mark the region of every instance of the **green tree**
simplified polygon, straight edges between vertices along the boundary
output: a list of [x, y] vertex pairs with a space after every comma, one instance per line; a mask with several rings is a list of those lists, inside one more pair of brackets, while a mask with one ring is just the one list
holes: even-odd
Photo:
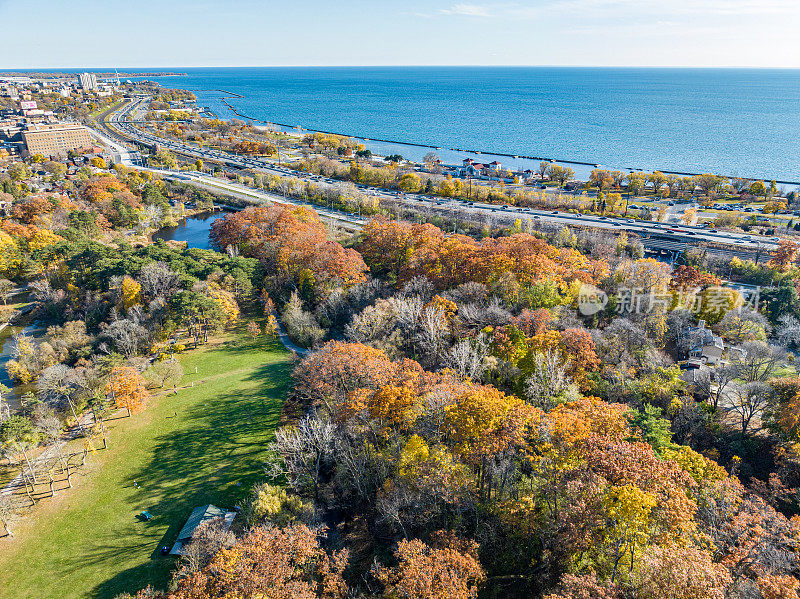
[[209, 328], [216, 328], [224, 319], [219, 303], [201, 293], [191, 290], [184, 290], [170, 297], [169, 305], [179, 324], [187, 327], [194, 340], [195, 348], [201, 339], [206, 342]]
[[661, 417], [662, 411], [661, 409], [649, 403], [645, 403], [641, 411], [633, 411], [628, 414], [628, 420], [632, 430], [637, 433], [658, 453], [665, 447], [671, 443], [672, 435], [670, 428], [670, 421]]
[[149, 162], [154, 166], [159, 166], [163, 168], [172, 169], [177, 168], [177, 160], [174, 154], [166, 150], [159, 150], [149, 158]]
[[26, 163], [18, 162], [8, 166], [7, 173], [11, 180], [17, 182], [29, 179], [32, 177], [32, 170]]
[[0, 425], [0, 439], [5, 447], [15, 453], [22, 453], [28, 465], [30, 471], [35, 482], [36, 478], [35, 473], [29, 458], [28, 451], [35, 446], [38, 441], [38, 435], [31, 421], [27, 417], [19, 415], [15, 415], [5, 420]]

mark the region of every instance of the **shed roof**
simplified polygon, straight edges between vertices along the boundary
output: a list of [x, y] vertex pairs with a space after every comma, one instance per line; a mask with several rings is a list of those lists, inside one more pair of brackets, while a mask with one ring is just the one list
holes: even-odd
[[182, 541], [190, 539], [198, 526], [204, 522], [219, 517], [225, 517], [228, 511], [210, 504], [195, 507], [186, 523], [177, 536], [177, 541]]
[[191, 541], [193, 535], [197, 528], [204, 522], [220, 517], [224, 518], [224, 525], [226, 529], [230, 527], [236, 514], [236, 511], [228, 511], [210, 504], [199, 506], [194, 509], [186, 523], [180, 532], [170, 552], [173, 555], [181, 555], [183, 550], [183, 546]]

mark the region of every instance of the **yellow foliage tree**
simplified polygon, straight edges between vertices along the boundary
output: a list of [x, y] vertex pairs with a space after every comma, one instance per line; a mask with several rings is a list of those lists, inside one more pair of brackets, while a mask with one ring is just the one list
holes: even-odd
[[142, 304], [141, 285], [136, 281], [127, 275], [122, 282], [122, 289], [121, 298], [123, 310], [126, 312], [134, 306]]
[[18, 268], [21, 262], [19, 247], [13, 237], [4, 231], [0, 231], [0, 272], [4, 277], [12, 276]]
[[28, 241], [28, 249], [33, 252], [58, 243], [64, 240], [63, 238], [49, 231], [42, 229], [38, 229]]
[[117, 367], [112, 370], [105, 388], [107, 394], [111, 394], [116, 408], [126, 408], [129, 414], [142, 408], [146, 400], [150, 397], [145, 379], [141, 375], [135, 368], [129, 367]]
[[276, 317], [272, 314], [268, 315], [268, 316], [263, 329], [264, 335], [273, 340], [277, 335], [279, 330], [277, 321]]
[[240, 312], [239, 307], [233, 295], [229, 292], [223, 289], [216, 283], [210, 282], [208, 285], [206, 295], [219, 304], [226, 319], [225, 324], [227, 325], [234, 322], [238, 319]]
[[611, 487], [604, 497], [603, 504], [607, 517], [603, 530], [605, 538], [605, 546], [611, 571], [610, 579], [613, 583], [623, 566], [627, 566], [626, 571], [632, 570], [635, 563], [636, 554], [649, 544], [650, 516], [657, 503], [655, 496], [640, 489], [634, 485], [628, 485]]

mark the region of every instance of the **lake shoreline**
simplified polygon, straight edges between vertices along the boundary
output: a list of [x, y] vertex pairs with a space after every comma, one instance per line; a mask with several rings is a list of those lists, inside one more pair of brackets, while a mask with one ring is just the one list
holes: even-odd
[[[594, 166], [625, 171], [660, 171], [679, 175], [714, 173], [798, 186], [799, 165], [786, 150], [800, 134], [800, 73], [781, 70], [746, 70], [530, 68], [411, 68], [341, 68], [220, 68], [188, 69], [186, 77], [162, 80], [162, 84], [194, 92], [199, 102], [227, 119], [244, 118], [259, 123], [283, 123], [283, 130], [299, 132], [293, 124], [302, 125], [302, 132], [331, 131], [360, 140], [378, 155], [399, 153], [418, 163], [426, 152], [435, 151], [447, 164], [460, 164], [464, 158], [497, 159], [507, 168], [536, 168], [539, 157], [575, 168], [578, 179], [586, 179]], [[775, 89], [766, 106], [756, 106], [742, 90]], [[730, 123], [725, 115], [734, 109], [748, 115], [746, 126]], [[603, 94], [615, 94], [616, 100], [610, 105], [602, 101]], [[223, 99], [240, 115], [231, 114]], [[431, 88], [427, 96], [416, 88]], [[765, 139], [764, 130], [773, 131], [769, 139]]]

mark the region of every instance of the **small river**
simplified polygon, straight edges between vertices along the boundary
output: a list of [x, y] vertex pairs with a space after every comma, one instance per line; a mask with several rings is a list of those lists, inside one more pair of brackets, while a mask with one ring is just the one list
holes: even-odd
[[8, 375], [5, 367], [7, 362], [11, 359], [14, 348], [14, 335], [22, 333], [35, 338], [41, 336], [45, 331], [37, 323], [25, 327], [9, 325], [3, 328], [0, 338], [2, 345], [0, 349], [0, 383], [12, 390], [3, 394], [3, 403], [7, 402], [10, 407], [12, 414], [21, 408], [20, 400], [21, 392], [19, 387], [15, 387], [13, 382]]
[[218, 219], [224, 217], [228, 212], [212, 212], [195, 215], [181, 220], [178, 226], [174, 227], [165, 227], [156, 232], [152, 236], [153, 240], [161, 239], [169, 241], [187, 241], [189, 248], [212, 249], [210, 244], [209, 235], [211, 224]]

